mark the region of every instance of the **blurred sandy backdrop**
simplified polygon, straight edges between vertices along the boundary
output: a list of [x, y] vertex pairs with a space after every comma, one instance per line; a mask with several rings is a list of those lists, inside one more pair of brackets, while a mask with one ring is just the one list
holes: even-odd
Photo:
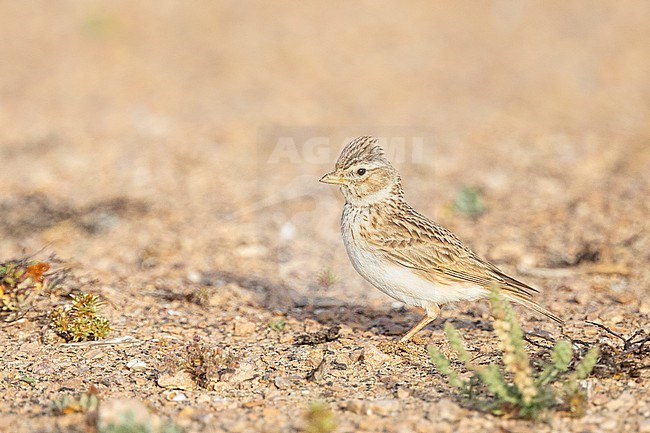
[[[426, 160], [405, 169], [411, 200], [430, 215], [445, 219], [442, 210], [463, 184], [483, 186], [495, 212], [503, 204], [511, 211], [574, 199], [596, 188], [606, 189], [615, 166], [623, 161], [632, 167], [623, 177], [647, 184], [637, 177], [648, 157], [650, 118], [650, 5], [646, 2], [549, 2], [513, 1], [471, 2], [263, 2], [3, 1], [0, 5], [0, 155], [0, 193], [5, 197], [41, 191], [54, 201], [79, 206], [116, 197], [129, 197], [179, 212], [170, 221], [222, 227], [221, 218], [284, 190], [300, 174], [316, 178], [332, 164], [346, 133], [382, 134], [382, 127], [405, 136], [428, 133]], [[331, 162], [269, 166], [264, 164], [278, 137], [259, 132], [279, 128], [286, 135], [296, 128], [303, 136], [311, 128], [331, 134]], [[328, 187], [318, 187], [316, 194], [328, 198], [324, 210], [330, 222], [326, 236], [336, 245], [336, 216], [341, 203]], [[38, 249], [45, 239], [38, 236], [1, 240], [3, 250]], [[66, 244], [70, 237], [54, 235], [45, 238]], [[202, 234], [215, 243], [220, 235]], [[155, 235], [173, 238], [174, 230]]]
[[[517, 276], [527, 269], [569, 267], [569, 271], [531, 272], [521, 277], [544, 290], [540, 301], [565, 316], [580, 339], [585, 319], [599, 320], [624, 334], [647, 325], [650, 245], [650, 1], [476, 1], [396, 2], [22, 1], [0, 0], [0, 259], [45, 249], [70, 261], [78, 272], [99, 279], [96, 289], [107, 301], [114, 334], [184, 342], [191, 335], [203, 335], [207, 341], [246, 346], [248, 340], [277, 348], [279, 358], [296, 358], [291, 342], [279, 348], [266, 326], [273, 311], [287, 311], [288, 337], [299, 332], [306, 317], [353, 327], [360, 343], [389, 341], [417, 320], [417, 314], [390, 310], [391, 300], [362, 281], [349, 264], [337, 230], [342, 199], [335, 189], [316, 181], [333, 163], [347, 135], [370, 134], [425, 143], [421, 159], [398, 162], [409, 202], [451, 229], [476, 250]], [[60, 392], [56, 381], [79, 376], [76, 360], [39, 376], [36, 391], [20, 381], [4, 399], [19, 425], [25, 410], [38, 418]], [[136, 390], [119, 354], [107, 350], [110, 370], [123, 379], [101, 389], [102, 395], [143, 397], [168, 416], [176, 410], [150, 378]], [[439, 400], [446, 389], [438, 376], [429, 375], [435, 386], [424, 386], [420, 364], [400, 368], [399, 378], [420, 391], [399, 403], [405, 422], [422, 420], [421, 404]], [[326, 158], [305, 157], [272, 163], [269, 158], [281, 139], [294, 139], [298, 151], [311, 136], [326, 138]], [[393, 395], [374, 374], [355, 379], [353, 367], [345, 390], [331, 390], [332, 400]], [[160, 292], [182, 293], [199, 288], [203, 275], [226, 275], [228, 284], [212, 280], [210, 308], [160, 299]], [[476, 219], [452, 212], [454, 200], [464, 185], [480, 188], [488, 212]], [[487, 320], [485, 303], [445, 307], [442, 318], [459, 317], [467, 322]], [[39, 335], [37, 325], [27, 321], [5, 336], [12, 353]], [[266, 382], [232, 396], [231, 407], [277, 390]], [[233, 338], [231, 326], [235, 316], [253, 323], [251, 336]], [[39, 363], [61, 356], [58, 346], [37, 345]], [[98, 384], [106, 375], [89, 360], [87, 381]], [[330, 269], [337, 281], [325, 289], [317, 276]], [[159, 356], [156, 347], [143, 346], [128, 356]], [[296, 420], [297, 400], [286, 400], [281, 409]], [[243, 415], [219, 405], [224, 424]], [[423, 333], [442, 340], [440, 321]], [[575, 423], [575, 431], [589, 431], [581, 423], [602, 422], [591, 416]], [[532, 320], [525, 326], [555, 331], [551, 324]], [[634, 416], [614, 418], [637, 427]], [[480, 326], [467, 330], [488, 339]], [[394, 425], [390, 418], [382, 420], [389, 432]], [[15, 363], [32, 367], [33, 358]], [[289, 364], [286, 375], [303, 365]], [[85, 391], [88, 382], [69, 389]], [[277, 428], [270, 418], [267, 431]]]

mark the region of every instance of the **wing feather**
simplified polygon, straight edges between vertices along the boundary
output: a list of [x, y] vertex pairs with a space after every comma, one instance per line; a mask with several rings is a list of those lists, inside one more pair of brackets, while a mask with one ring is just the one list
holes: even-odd
[[401, 265], [416, 270], [422, 277], [437, 283], [451, 282], [470, 283], [488, 289], [495, 284], [501, 289], [523, 299], [532, 300], [532, 297], [538, 290], [506, 274], [494, 265], [484, 260], [468, 248], [452, 233], [446, 229], [434, 224], [424, 216], [409, 208], [407, 219], [402, 212], [401, 218], [386, 218], [387, 222], [394, 226], [394, 230], [384, 230], [377, 236], [370, 239], [370, 244], [375, 248], [377, 253]]

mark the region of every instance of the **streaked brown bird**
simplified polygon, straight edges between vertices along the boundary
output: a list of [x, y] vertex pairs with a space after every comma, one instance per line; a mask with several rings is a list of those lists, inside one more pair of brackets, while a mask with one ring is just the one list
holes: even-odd
[[338, 185], [346, 200], [341, 219], [341, 233], [350, 260], [360, 275], [381, 291], [406, 304], [423, 308], [427, 312], [422, 320], [402, 337], [401, 341], [405, 343], [440, 314], [440, 305], [452, 302], [486, 298], [493, 286], [497, 286], [505, 298], [527, 307], [561, 324], [562, 320], [533, 300], [533, 296], [538, 290], [508, 275], [464, 245], [453, 233], [414, 210], [405, 200], [400, 175], [385, 157], [383, 150], [374, 138], [365, 136], [354, 139], [344, 148], [333, 171], [323, 176], [321, 182]]

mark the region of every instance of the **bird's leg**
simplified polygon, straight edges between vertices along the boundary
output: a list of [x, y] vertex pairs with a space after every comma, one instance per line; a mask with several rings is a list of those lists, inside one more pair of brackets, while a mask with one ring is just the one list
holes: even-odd
[[418, 332], [427, 325], [432, 322], [435, 318], [430, 317], [426, 314], [418, 323], [403, 336], [400, 340], [401, 343], [404, 343], [408, 341]]
[[440, 312], [440, 307], [436, 304], [430, 304], [426, 309], [426, 315], [411, 329], [400, 339], [400, 343], [404, 343], [408, 341], [418, 332], [430, 323], [436, 319]]

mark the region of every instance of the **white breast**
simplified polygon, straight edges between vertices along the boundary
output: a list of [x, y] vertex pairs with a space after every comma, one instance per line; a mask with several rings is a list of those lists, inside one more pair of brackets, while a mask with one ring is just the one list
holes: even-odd
[[343, 218], [341, 226], [343, 239], [347, 252], [352, 264], [359, 274], [374, 286], [391, 297], [407, 304], [424, 308], [431, 303], [442, 304], [462, 300], [471, 300], [487, 296], [488, 292], [481, 287], [473, 285], [446, 285], [436, 284], [417, 275], [410, 269], [388, 261], [372, 252], [365, 241], [359, 237], [359, 227], [368, 221], [367, 209], [362, 208], [347, 209], [348, 214], [347, 218]]

